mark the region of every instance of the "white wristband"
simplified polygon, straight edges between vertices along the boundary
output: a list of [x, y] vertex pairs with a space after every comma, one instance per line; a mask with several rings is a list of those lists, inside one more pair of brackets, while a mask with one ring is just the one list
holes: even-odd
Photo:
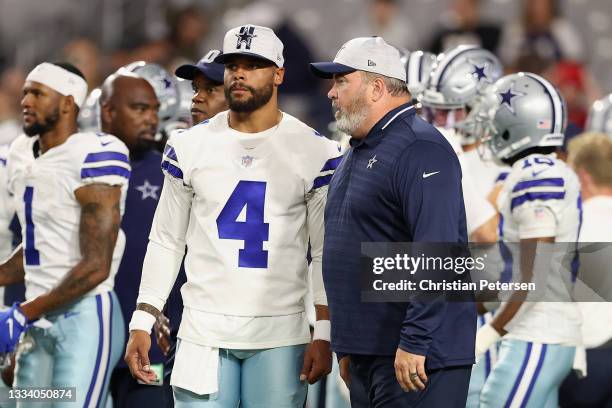
[[129, 331], [136, 330], [140, 330], [145, 331], [150, 334], [153, 326], [156, 320], [155, 316], [149, 313], [142, 310], [134, 310], [131, 320], [129, 324]]
[[502, 337], [490, 324], [485, 324], [479, 329], [476, 334], [475, 345], [475, 354], [476, 360], [479, 360], [482, 355]]
[[331, 338], [331, 324], [329, 320], [317, 320], [314, 324], [313, 340], [322, 340], [330, 342]]

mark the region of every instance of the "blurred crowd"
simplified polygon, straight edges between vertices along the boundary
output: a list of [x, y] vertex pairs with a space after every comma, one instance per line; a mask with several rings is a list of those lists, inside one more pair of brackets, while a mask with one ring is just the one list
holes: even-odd
[[[227, 28], [246, 23], [272, 27], [285, 45], [286, 74], [280, 108], [301, 118], [326, 133], [333, 118], [325, 100], [326, 84], [309, 74], [306, 62], [322, 56], [321, 46], [303, 27], [321, 20], [308, 9], [297, 16], [287, 14], [277, 1], [270, 0], [217, 2], [212, 0], [101, 0], [77, 3], [69, 0], [54, 0], [53, 7], [40, 8], [35, 0], [0, 0], [0, 7], [3, 11], [0, 21], [0, 138], [9, 138], [18, 130], [20, 93], [25, 74], [42, 60], [68, 61], [78, 67], [88, 80], [90, 91], [99, 86], [104, 78], [118, 68], [134, 61], [142, 60], [159, 64], [170, 72], [183, 63], [197, 61], [207, 50], [221, 47], [221, 35]], [[379, 35], [400, 49], [430, 51], [436, 54], [461, 44], [474, 44], [489, 50], [499, 56], [508, 72], [525, 71], [541, 74], [555, 84], [562, 92], [568, 104], [572, 134], [584, 126], [588, 106], [602, 95], [589, 69], [589, 55], [585, 55], [588, 48], [578, 29], [564, 14], [563, 3], [557, 0], [524, 0], [515, 2], [517, 18], [502, 23], [485, 21], [481, 16], [483, 8], [493, 1], [486, 0], [447, 0], [439, 13], [439, 21], [432, 21], [429, 38], [422, 38], [414, 23], [426, 2], [422, 0], [343, 0], [343, 6], [359, 7], [358, 19], [352, 24], [334, 28], [338, 44], [358, 35]], [[326, 14], [324, 9], [316, 9], [322, 15]], [[337, 44], [329, 44], [329, 49], [335, 49]], [[405, 8], [415, 11], [406, 15]]]

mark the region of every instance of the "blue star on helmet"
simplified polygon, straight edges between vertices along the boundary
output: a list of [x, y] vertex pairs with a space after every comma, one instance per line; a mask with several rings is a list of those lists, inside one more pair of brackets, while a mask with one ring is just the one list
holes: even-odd
[[525, 94], [521, 92], [517, 91], [513, 89], [514, 83], [513, 82], [509, 88], [506, 91], [497, 93], [501, 99], [500, 106], [505, 106], [512, 114], [516, 115], [513, 104], [513, 99], [517, 97], [524, 96]]
[[166, 89], [171, 87], [172, 83], [168, 78], [164, 77], [162, 80], [164, 84], [164, 86]]
[[476, 76], [479, 82], [483, 79], [487, 79], [488, 78], [485, 72], [486, 65], [480, 66], [476, 65], [478, 64], [473, 64], [474, 72], [473, 70], [472, 75]]

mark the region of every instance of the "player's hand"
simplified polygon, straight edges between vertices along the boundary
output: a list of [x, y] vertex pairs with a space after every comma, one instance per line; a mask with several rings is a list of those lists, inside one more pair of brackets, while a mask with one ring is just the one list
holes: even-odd
[[332, 367], [332, 355], [329, 341], [322, 340], [313, 340], [307, 347], [304, 357], [304, 361], [300, 376], [300, 381], [307, 380], [309, 384], [313, 384], [318, 381], [321, 377], [331, 373]]
[[342, 379], [348, 388], [350, 389], [351, 378], [350, 377], [350, 356], [346, 355], [339, 360], [339, 374]]
[[19, 341], [20, 336], [27, 328], [27, 318], [17, 303], [14, 303], [10, 309], [0, 312], [0, 353], [8, 353], [12, 352]]
[[148, 355], [151, 345], [150, 335], [146, 332], [142, 330], [132, 330], [127, 344], [124, 360], [128, 366], [133, 377], [147, 384], [152, 381], [156, 380], [157, 377], [154, 371], [150, 369], [150, 364]]
[[160, 348], [166, 357], [171, 346], [170, 331], [171, 333], [170, 321], [164, 314], [160, 314], [156, 321], [154, 325], [154, 329], [155, 337], [157, 344]]
[[399, 384], [404, 391], [416, 391], [425, 389], [425, 385], [427, 382], [427, 376], [425, 372], [425, 356], [410, 353], [398, 348], [396, 354], [394, 365], [397, 379]]
[[482, 355], [490, 348], [501, 339], [501, 334], [494, 329], [490, 324], [486, 324], [479, 328], [476, 334], [475, 347], [475, 355], [476, 361], [479, 361]]

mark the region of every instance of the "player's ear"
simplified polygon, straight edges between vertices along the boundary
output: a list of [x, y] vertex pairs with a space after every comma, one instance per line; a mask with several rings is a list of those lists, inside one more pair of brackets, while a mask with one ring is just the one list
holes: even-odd
[[66, 95], [68, 96], [63, 96], [60, 100], [60, 111], [63, 113], [68, 113], [77, 108], [76, 104], [72, 95]]
[[285, 69], [284, 67], [280, 68], [277, 68], [274, 74], [274, 84], [275, 86], [279, 86], [283, 83], [284, 79]]
[[102, 125], [109, 124], [112, 120], [113, 116], [112, 111], [113, 111], [108, 101], [101, 103], [100, 107], [100, 119], [102, 123]]

